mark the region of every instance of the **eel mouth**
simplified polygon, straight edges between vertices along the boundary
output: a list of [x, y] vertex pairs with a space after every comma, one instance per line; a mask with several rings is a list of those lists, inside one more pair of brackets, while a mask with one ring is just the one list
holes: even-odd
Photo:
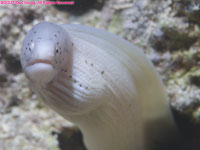
[[53, 66], [53, 65], [50, 60], [37, 59], [33, 61], [26, 66], [31, 66], [38, 63], [48, 64]]
[[48, 83], [53, 80], [57, 73], [57, 72], [55, 68], [51, 62], [50, 60], [36, 59], [34, 60], [27, 65], [24, 70], [26, 77], [33, 83], [37, 83], [41, 84], [42, 83], [46, 83], [44, 84]]

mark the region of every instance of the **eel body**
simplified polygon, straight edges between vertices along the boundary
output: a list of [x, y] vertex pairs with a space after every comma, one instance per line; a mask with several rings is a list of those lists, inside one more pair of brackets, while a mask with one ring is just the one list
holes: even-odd
[[33, 89], [42, 99], [47, 105], [59, 114], [79, 127], [83, 134], [85, 144], [88, 150], [151, 150], [155, 143], [163, 140], [167, 140], [167, 133], [171, 133], [176, 132], [176, 129], [163, 86], [161, 80], [152, 64], [145, 56], [140, 48], [121, 38], [108, 32], [90, 27], [79, 25], [58, 25], [46, 22], [42, 22], [33, 27], [26, 36], [23, 43], [21, 55], [21, 62], [25, 73]]

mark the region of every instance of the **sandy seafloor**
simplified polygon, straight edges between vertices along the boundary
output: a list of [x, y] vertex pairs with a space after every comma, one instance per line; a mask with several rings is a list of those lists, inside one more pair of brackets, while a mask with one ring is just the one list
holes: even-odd
[[124, 38], [144, 49], [145, 53], [156, 67], [166, 87], [167, 93], [178, 124], [188, 139], [187, 147], [192, 150], [200, 149], [199, 145], [200, 125], [199, 123], [200, 119], [200, 70], [199, 72], [200, 64], [200, 2], [193, 0], [104, 0], [91, 0], [90, 2], [86, 0], [82, 0], [82, 3], [77, 2], [74, 6], [69, 6], [66, 8], [58, 8], [51, 5], [0, 5], [0, 150], [83, 150], [80, 133], [73, 125], [60, 117], [54, 112], [45, 106], [29, 88], [27, 81], [22, 71], [19, 56], [23, 40], [27, 32], [36, 24], [42, 21], [47, 21], [60, 24], [67, 23], [75, 23], [87, 25], [107, 30]]

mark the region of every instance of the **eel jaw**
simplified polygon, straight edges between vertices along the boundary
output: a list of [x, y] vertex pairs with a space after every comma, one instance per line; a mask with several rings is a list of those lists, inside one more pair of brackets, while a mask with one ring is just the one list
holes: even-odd
[[24, 70], [26, 75], [28, 79], [30, 79], [31, 82], [40, 84], [44, 84], [48, 83], [53, 80], [57, 73], [56, 69], [55, 68], [52, 64], [51, 61], [47, 60], [45, 60], [37, 59], [33, 61], [26, 66]]

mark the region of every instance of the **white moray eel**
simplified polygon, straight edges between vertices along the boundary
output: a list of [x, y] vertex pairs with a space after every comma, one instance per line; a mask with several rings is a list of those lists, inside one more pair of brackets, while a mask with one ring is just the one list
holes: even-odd
[[119, 37], [105, 31], [81, 25], [57, 25], [52, 23], [44, 22], [36, 25], [29, 31], [24, 40], [21, 55], [21, 62], [25, 73], [34, 91], [42, 98], [45, 103], [59, 114], [79, 127], [83, 134], [84, 138], [84, 142], [88, 150], [149, 150], [153, 149], [153, 145], [158, 142], [167, 140], [167, 134], [176, 132], [176, 128], [163, 87], [162, 83], [151, 62], [146, 58], [141, 49]]

